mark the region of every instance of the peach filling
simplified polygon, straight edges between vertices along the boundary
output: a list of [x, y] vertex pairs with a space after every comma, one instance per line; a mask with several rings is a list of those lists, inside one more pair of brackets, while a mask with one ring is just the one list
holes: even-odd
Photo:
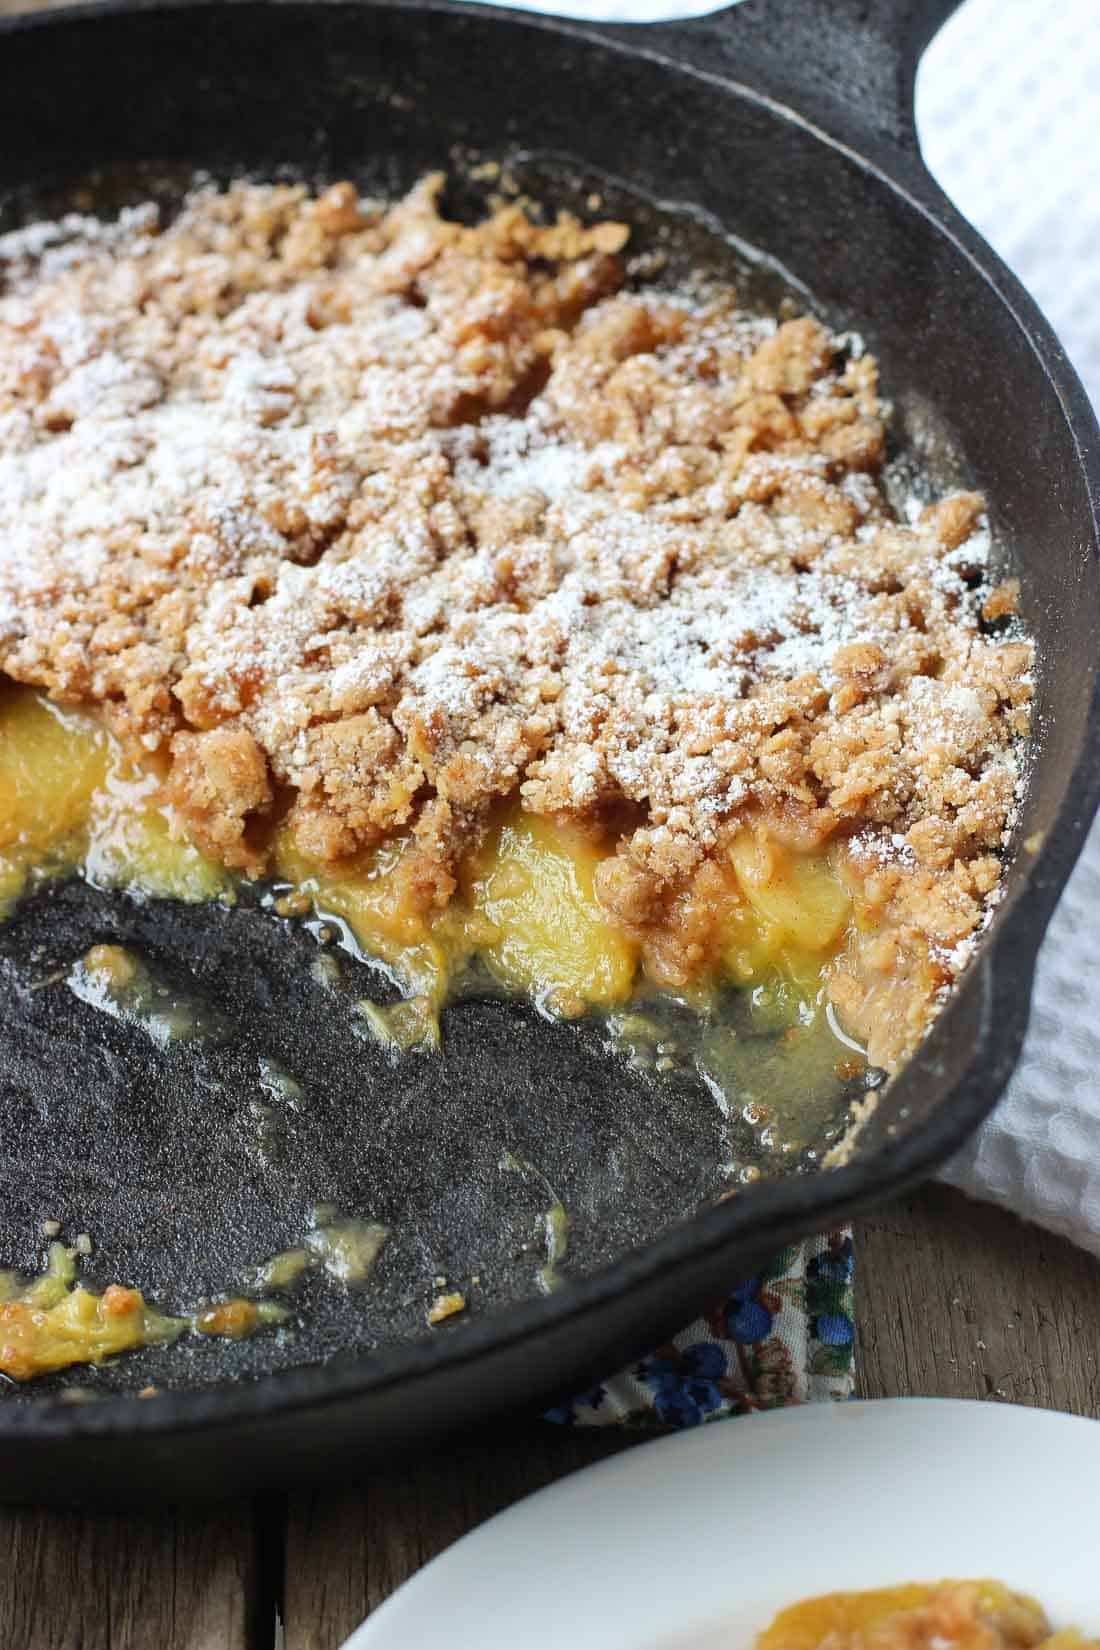
[[[852, 926], [852, 900], [828, 849], [797, 852], [758, 828], [742, 827], [705, 865], [688, 890], [657, 912], [632, 911], [614, 875], [615, 835], [526, 812], [516, 802], [503, 808], [493, 827], [460, 867], [458, 890], [446, 908], [425, 913], [412, 905], [399, 872], [405, 842], [396, 837], [338, 868], [304, 856], [285, 826], [274, 835], [272, 862], [280, 911], [320, 911], [344, 920], [361, 951], [385, 964], [431, 1026], [458, 972], [476, 956], [503, 987], [529, 996], [549, 1012], [565, 1016], [626, 1003], [644, 980], [699, 999], [724, 983], [746, 986], [785, 979], [806, 999], [818, 1000]], [[96, 886], [120, 886], [148, 896], [195, 901], [235, 898], [233, 876], [179, 836], [156, 771], [135, 771], [108, 732], [85, 712], [61, 709], [30, 690], [8, 688], [0, 706], [0, 907], [50, 877], [79, 872]]]
[[1053, 1635], [1039, 1603], [993, 1580], [903, 1584], [869, 1591], [837, 1593], [807, 1600], [783, 1610], [756, 1640], [755, 1650], [1031, 1650], [1042, 1645], [1056, 1650], [1091, 1650], [1084, 1637], [1070, 1629]]

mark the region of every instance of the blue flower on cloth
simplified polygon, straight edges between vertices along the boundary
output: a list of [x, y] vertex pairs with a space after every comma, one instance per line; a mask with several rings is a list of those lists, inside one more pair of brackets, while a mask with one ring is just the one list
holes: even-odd
[[574, 1425], [578, 1419], [578, 1411], [592, 1416], [606, 1400], [608, 1395], [605, 1387], [597, 1385], [580, 1395], [570, 1402], [560, 1404], [551, 1408], [545, 1412], [545, 1419], [564, 1425]]
[[628, 1369], [549, 1411], [546, 1418], [564, 1425], [622, 1425], [653, 1430], [692, 1427], [718, 1418], [816, 1400], [844, 1400], [852, 1396], [854, 1326], [852, 1289], [854, 1254], [850, 1230], [841, 1229], [787, 1248], [757, 1275], [736, 1286], [701, 1319]]
[[811, 1257], [807, 1263], [806, 1274], [808, 1281], [826, 1280], [842, 1283], [850, 1282], [854, 1272], [854, 1245], [850, 1234], [843, 1236], [836, 1234], [837, 1242], [821, 1253]]
[[812, 1320], [811, 1329], [815, 1338], [829, 1346], [846, 1346], [852, 1344], [854, 1337], [854, 1326], [852, 1320], [844, 1313], [834, 1313], [819, 1316]]
[[718, 1383], [726, 1373], [727, 1359], [721, 1347], [713, 1342], [701, 1342], [681, 1348], [673, 1347], [671, 1356], [655, 1356], [645, 1360], [637, 1367], [636, 1378], [652, 1389], [654, 1411], [661, 1420], [672, 1426], [693, 1426], [721, 1407], [724, 1395]]
[[774, 1315], [770, 1305], [761, 1296], [764, 1281], [762, 1277], [754, 1277], [730, 1293], [725, 1316], [728, 1337], [741, 1344], [752, 1344], [765, 1339], [771, 1333]]
[[851, 1281], [854, 1268], [854, 1255], [851, 1234], [830, 1234], [825, 1246], [807, 1263], [804, 1294], [815, 1373], [851, 1371], [854, 1334]]

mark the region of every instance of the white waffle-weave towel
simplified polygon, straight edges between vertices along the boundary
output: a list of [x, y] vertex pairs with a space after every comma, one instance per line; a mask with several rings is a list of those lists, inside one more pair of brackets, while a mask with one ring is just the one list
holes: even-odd
[[[918, 126], [927, 163], [964, 214], [978, 227], [1041, 304], [1100, 410], [1100, 4], [1093, 0], [967, 0], [929, 48], [918, 83]], [[944, 1178], [974, 1195], [998, 1201], [1100, 1255], [1100, 827], [1095, 827], [1043, 945], [1029, 1032], [1021, 1061], [996, 1112], [948, 1168]]]

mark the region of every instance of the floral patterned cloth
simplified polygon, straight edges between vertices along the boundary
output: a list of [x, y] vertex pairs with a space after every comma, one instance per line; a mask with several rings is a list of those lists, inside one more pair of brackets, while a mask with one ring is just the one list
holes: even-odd
[[622, 1425], [651, 1430], [688, 1427], [720, 1418], [811, 1401], [848, 1399], [853, 1392], [853, 1243], [850, 1229], [841, 1229], [787, 1248], [760, 1274], [738, 1286], [701, 1319], [636, 1364], [548, 1413], [548, 1419], [565, 1425]]

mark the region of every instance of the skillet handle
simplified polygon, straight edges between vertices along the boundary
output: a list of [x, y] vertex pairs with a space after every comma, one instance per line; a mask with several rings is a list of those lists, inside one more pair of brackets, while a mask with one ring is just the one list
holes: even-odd
[[663, 36], [661, 46], [668, 56], [705, 72], [758, 89], [863, 147], [877, 142], [918, 153], [913, 104], [917, 65], [927, 44], [961, 0], [744, 0], [706, 16], [665, 24], [644, 25], [646, 36]]

